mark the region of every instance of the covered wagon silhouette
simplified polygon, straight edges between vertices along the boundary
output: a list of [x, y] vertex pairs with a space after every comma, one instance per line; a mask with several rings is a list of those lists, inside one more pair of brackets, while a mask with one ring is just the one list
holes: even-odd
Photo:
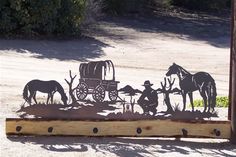
[[[76, 95], [79, 100], [84, 100], [87, 96], [88, 94], [92, 94], [93, 99], [97, 102], [101, 102], [104, 100], [106, 93], [107, 90], [109, 98], [112, 101], [116, 101], [118, 96], [117, 86], [119, 82], [120, 81], [115, 81], [115, 71], [114, 66], [111, 60], [106, 60], [104, 61], [96, 61], [85, 63], [81, 63], [79, 68], [80, 76], [79, 83], [77, 87], [76, 88]], [[108, 73], [112, 77], [108, 79], [107, 78]]]

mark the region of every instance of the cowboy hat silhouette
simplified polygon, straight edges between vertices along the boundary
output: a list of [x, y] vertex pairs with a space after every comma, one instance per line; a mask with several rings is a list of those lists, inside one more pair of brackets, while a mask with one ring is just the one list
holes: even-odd
[[152, 86], [154, 84], [151, 84], [149, 80], [146, 80], [142, 86]]

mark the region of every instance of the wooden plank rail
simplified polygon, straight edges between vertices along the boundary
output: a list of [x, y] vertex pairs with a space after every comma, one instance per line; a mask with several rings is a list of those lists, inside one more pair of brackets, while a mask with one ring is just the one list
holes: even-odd
[[201, 137], [216, 138], [229, 139], [231, 134], [230, 121], [184, 121], [162, 120], [147, 120], [125, 121], [93, 121], [71, 120], [55, 120], [33, 119], [6, 119], [6, 133], [9, 137], [9, 135], [66, 135], [89, 136], [143, 136], [150, 136], [175, 137]]

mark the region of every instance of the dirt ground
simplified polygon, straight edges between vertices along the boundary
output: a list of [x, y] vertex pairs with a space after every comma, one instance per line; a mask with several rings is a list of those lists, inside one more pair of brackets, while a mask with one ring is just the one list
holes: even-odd
[[[95, 25], [84, 29], [83, 33], [87, 36], [80, 39], [66, 40], [0, 40], [0, 77], [1, 81], [0, 86], [0, 96], [1, 100], [0, 121], [1, 125], [0, 136], [1, 141], [0, 148], [0, 156], [185, 156], [189, 155], [194, 156], [236, 156], [236, 146], [231, 145], [227, 140], [201, 139], [184, 139], [178, 140], [170, 138], [118, 138], [106, 137], [102, 138], [82, 137], [15, 137], [7, 138], [5, 135], [5, 117], [18, 117], [16, 112], [23, 103], [22, 94], [23, 87], [28, 81], [36, 78], [44, 80], [58, 80], [68, 93], [68, 88], [64, 78], [68, 78], [70, 69], [74, 75], [80, 75], [78, 71], [80, 62], [96, 60], [112, 60], [115, 65], [116, 71], [116, 80], [120, 81], [119, 88], [123, 87], [128, 84], [137, 88], [143, 90], [142, 84], [145, 80], [149, 80], [154, 84], [154, 88], [158, 88], [169, 66], [175, 62], [191, 72], [204, 71], [209, 72], [216, 81], [218, 96], [228, 96], [229, 72], [230, 36], [229, 19], [225, 17], [205, 15], [186, 14], [180, 17], [176, 15], [163, 15], [165, 14], [154, 17], [144, 17], [106, 18], [100, 21]], [[227, 119], [227, 109], [219, 109], [222, 119]], [[194, 98], [200, 98], [199, 94], [195, 91]], [[40, 95], [43, 102], [46, 98], [46, 95]], [[78, 76], [75, 83], [78, 83]]]

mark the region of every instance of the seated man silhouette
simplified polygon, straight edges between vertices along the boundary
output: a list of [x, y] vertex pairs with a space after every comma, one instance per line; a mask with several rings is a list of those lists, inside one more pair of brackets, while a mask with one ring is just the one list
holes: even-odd
[[157, 111], [157, 109], [156, 109], [158, 105], [158, 97], [157, 92], [153, 89], [151, 87], [153, 84], [152, 85], [148, 79], [147, 81], [145, 81], [143, 86], [145, 87], [145, 88], [137, 102], [138, 102], [138, 104], [142, 107], [144, 114], [144, 115], [148, 115], [150, 110], [154, 115], [155, 115]]

